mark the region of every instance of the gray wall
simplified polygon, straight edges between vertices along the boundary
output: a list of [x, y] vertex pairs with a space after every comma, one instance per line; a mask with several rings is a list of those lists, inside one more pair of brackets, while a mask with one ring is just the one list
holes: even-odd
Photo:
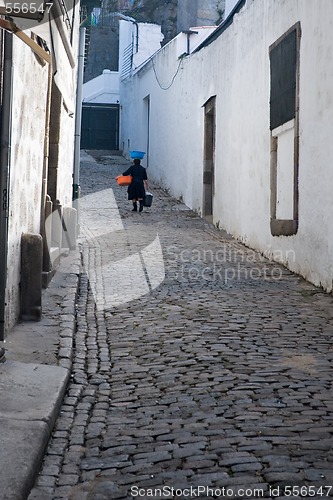
[[99, 27], [92, 26], [90, 29], [89, 51], [84, 73], [84, 82], [89, 81], [98, 76], [101, 75], [104, 69], [108, 69], [112, 71], [118, 71], [118, 52], [119, 40], [118, 25], [116, 28], [109, 26], [97, 26]]
[[187, 30], [192, 26], [197, 26], [197, 22], [198, 0], [178, 0], [177, 17], [177, 33], [182, 31]]

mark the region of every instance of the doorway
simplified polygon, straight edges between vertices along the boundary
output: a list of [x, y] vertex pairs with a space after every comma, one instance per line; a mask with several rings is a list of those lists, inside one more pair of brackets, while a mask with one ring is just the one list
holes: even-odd
[[83, 103], [82, 110], [81, 144], [81, 149], [110, 150], [119, 150], [119, 140], [118, 136], [119, 132], [119, 104], [87, 104]]
[[211, 223], [213, 223], [213, 215], [214, 199], [215, 187], [214, 183], [215, 175], [215, 141], [216, 119], [216, 95], [207, 101], [204, 106], [204, 144], [203, 179], [203, 217], [207, 219]]

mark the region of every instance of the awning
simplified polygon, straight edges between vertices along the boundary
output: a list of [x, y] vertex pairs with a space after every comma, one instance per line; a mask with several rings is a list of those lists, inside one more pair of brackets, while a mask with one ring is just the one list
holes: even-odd
[[19, 29], [13, 22], [4, 19], [0, 19], [0, 27], [10, 32], [12, 32], [32, 49], [37, 55], [49, 63], [51, 62], [51, 54], [48, 52], [35, 41], [24, 32]]

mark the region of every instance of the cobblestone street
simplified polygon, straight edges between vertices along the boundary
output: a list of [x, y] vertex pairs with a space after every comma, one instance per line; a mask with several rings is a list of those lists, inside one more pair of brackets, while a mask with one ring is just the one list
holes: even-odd
[[96, 160], [84, 154], [81, 164], [81, 232], [79, 240], [84, 264], [77, 305], [77, 328], [71, 381], [47, 451], [41, 472], [29, 499], [109, 500], [139, 498], [294, 498], [324, 498], [333, 496], [333, 388], [332, 297], [276, 263], [249, 249], [209, 224], [157, 186], [150, 185], [154, 197], [153, 206], [140, 213], [133, 213], [124, 187], [119, 187], [113, 179], [129, 165], [122, 157], [108, 156]]

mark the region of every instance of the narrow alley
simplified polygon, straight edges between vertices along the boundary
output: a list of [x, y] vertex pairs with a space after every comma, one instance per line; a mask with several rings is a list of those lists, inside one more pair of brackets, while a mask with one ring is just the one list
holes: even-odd
[[81, 167], [80, 242], [84, 267], [81, 278], [77, 307], [77, 329], [71, 381], [45, 457], [41, 472], [30, 495], [29, 500], [106, 500], [140, 498], [324, 498], [333, 496], [333, 444], [332, 297], [276, 263], [268, 260], [207, 223], [183, 204], [152, 184], [153, 206], [140, 213], [133, 213], [124, 188], [116, 185], [115, 176], [127, 169], [128, 162], [121, 157], [83, 153]]

